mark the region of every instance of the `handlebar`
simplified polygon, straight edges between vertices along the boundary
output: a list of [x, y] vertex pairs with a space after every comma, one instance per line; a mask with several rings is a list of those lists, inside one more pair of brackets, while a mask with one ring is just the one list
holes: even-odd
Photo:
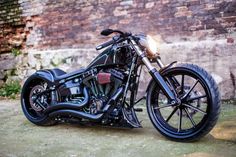
[[127, 37], [132, 35], [131, 33], [123, 32], [118, 30], [106, 29], [102, 31], [101, 34], [102, 35], [107, 36], [113, 33], [119, 33], [119, 35], [114, 36], [112, 40], [106, 42], [101, 44], [96, 47], [96, 50], [100, 50], [111, 45], [116, 43], [119, 39], [125, 39]]
[[112, 39], [112, 40], [106, 42], [101, 44], [96, 47], [96, 50], [100, 50], [111, 45], [115, 43], [115, 40]]

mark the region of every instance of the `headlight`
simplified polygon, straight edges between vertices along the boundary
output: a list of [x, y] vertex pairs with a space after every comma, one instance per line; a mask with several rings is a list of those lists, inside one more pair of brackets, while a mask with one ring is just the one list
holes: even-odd
[[157, 53], [157, 43], [152, 37], [148, 35], [147, 37], [148, 45], [149, 48], [152, 53], [155, 54]]
[[147, 57], [149, 58], [153, 58], [151, 59], [158, 57], [159, 55], [158, 50], [158, 46], [156, 41], [149, 35], [146, 36], [140, 35], [138, 36], [140, 40], [139, 41], [140, 45], [144, 47], [145, 49], [146, 47]]

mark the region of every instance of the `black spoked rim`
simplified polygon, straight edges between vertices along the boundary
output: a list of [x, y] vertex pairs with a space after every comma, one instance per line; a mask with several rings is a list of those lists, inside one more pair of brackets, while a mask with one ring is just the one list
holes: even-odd
[[47, 98], [46, 97], [50, 98], [50, 97], [46, 95], [42, 95], [40, 99], [39, 97], [39, 102], [41, 98], [42, 98], [40, 105], [40, 106], [33, 100], [31, 99], [34, 97], [38, 94], [39, 94], [44, 91], [47, 87], [46, 88], [47, 83], [45, 82], [41, 82], [37, 84], [35, 84], [33, 83], [28, 86], [25, 93], [23, 97], [24, 105], [24, 107], [27, 113], [30, 117], [31, 119], [40, 120], [43, 118], [45, 118], [43, 111], [42, 107], [43, 108], [45, 109], [50, 101], [50, 99], [47, 99], [43, 100], [43, 98]]
[[170, 106], [170, 102], [160, 89], [159, 90], [157, 84], [153, 87], [154, 89], [151, 95], [151, 103], [150, 107], [152, 116], [156, 122], [153, 123], [158, 123], [159, 129], [162, 129], [166, 134], [170, 134], [172, 136], [182, 136], [185, 138], [192, 135], [197, 133], [201, 128], [205, 126], [207, 119], [209, 116], [210, 108], [211, 98], [208, 86], [202, 77], [190, 71], [186, 70], [176, 70], [171, 72], [171, 74], [166, 74], [165, 79], [170, 88], [174, 90], [177, 96], [181, 101], [181, 104], [177, 106]]

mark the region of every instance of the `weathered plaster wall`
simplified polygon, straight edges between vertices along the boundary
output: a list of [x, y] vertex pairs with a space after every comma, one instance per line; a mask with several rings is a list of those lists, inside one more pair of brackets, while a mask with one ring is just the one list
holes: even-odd
[[[82, 66], [86, 66], [99, 52], [95, 51], [94, 47], [98, 44], [107, 40], [107, 37], [103, 37], [99, 35], [101, 30], [105, 28], [114, 28], [137, 33], [141, 32], [153, 35], [160, 44], [160, 52], [165, 63], [175, 60], [183, 62], [191, 62], [199, 65], [203, 67], [212, 74], [218, 83], [222, 94], [222, 98], [235, 98], [235, 81], [236, 71], [235, 56], [236, 46], [235, 42], [236, 36], [236, 0], [149, 0], [62, 0], [58, 1], [54, 0], [1, 0], [0, 7], [4, 9], [0, 12], [0, 22], [1, 32], [5, 32], [9, 28], [9, 35], [0, 32], [0, 42], [8, 43], [8, 49], [0, 47], [0, 79], [5, 81], [11, 79], [23, 79], [37, 70], [43, 68], [51, 68], [58, 66], [66, 70], [71, 71]], [[21, 50], [22, 54], [16, 57], [10, 53], [14, 47]], [[142, 75], [142, 83], [143, 90], [147, 79], [146, 75]], [[5, 6], [15, 7], [17, 11], [14, 13]], [[10, 76], [6, 74], [13, 70], [16, 76]], [[21, 21], [18, 27], [12, 23]], [[6, 5], [10, 2], [16, 5]], [[11, 68], [6, 68], [9, 63]]]

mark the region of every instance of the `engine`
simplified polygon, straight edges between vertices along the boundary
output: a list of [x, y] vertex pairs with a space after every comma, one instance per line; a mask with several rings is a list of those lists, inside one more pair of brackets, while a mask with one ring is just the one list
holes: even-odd
[[83, 82], [90, 90], [92, 94], [90, 95], [92, 95], [90, 99], [90, 104], [86, 110], [86, 111], [92, 113], [90, 114], [95, 114], [102, 110], [104, 106], [112, 95], [116, 92], [118, 87], [125, 81], [125, 74], [121, 70], [111, 69], [107, 69], [105, 70], [101, 70], [95, 75], [83, 80]]
[[103, 109], [104, 106], [112, 95], [116, 92], [118, 87], [125, 82], [126, 78], [126, 74], [122, 70], [114, 69], [103, 69], [99, 70], [95, 69], [91, 69], [93, 70], [88, 71], [81, 76], [83, 77], [73, 79], [73, 80], [68, 81], [65, 83], [59, 88], [62, 100], [61, 101], [76, 103], [79, 103], [83, 101], [84, 97], [83, 92], [82, 92], [84, 87], [88, 88], [89, 92], [89, 98], [90, 100], [89, 105], [84, 108], [84, 111], [92, 114], [96, 114]]

